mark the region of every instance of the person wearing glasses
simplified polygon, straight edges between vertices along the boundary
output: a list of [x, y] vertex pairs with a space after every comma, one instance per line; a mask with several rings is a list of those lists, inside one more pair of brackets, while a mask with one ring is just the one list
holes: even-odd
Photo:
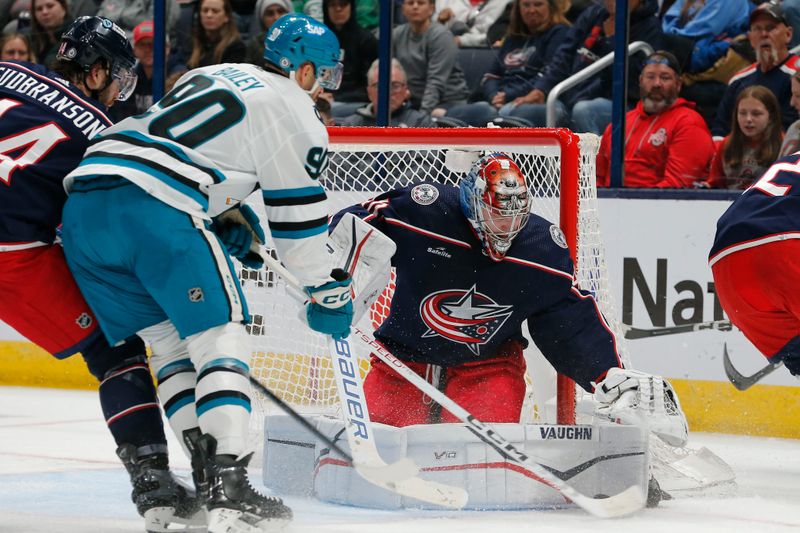
[[723, 137], [731, 132], [731, 119], [738, 95], [745, 88], [754, 85], [762, 85], [771, 90], [781, 105], [781, 115], [782, 129], [786, 130], [798, 117], [797, 111], [790, 105], [791, 97], [791, 76], [800, 69], [800, 57], [789, 52], [789, 46], [793, 33], [793, 28], [788, 24], [781, 6], [771, 2], [759, 5], [750, 15], [750, 30], [747, 37], [756, 54], [756, 62], [734, 75], [731, 79], [717, 108], [717, 112], [711, 130], [715, 137]]
[[[401, 63], [396, 59], [392, 59], [390, 94], [389, 104], [390, 110], [390, 116], [389, 125], [395, 127], [432, 127], [433, 123], [430, 114], [412, 108], [410, 104], [410, 93], [407, 83], [406, 73]], [[378, 72], [379, 60], [374, 60], [367, 73], [367, 95], [370, 103], [359, 109], [354, 114], [339, 121], [341, 126], [376, 126], [376, 111], [378, 92]]]

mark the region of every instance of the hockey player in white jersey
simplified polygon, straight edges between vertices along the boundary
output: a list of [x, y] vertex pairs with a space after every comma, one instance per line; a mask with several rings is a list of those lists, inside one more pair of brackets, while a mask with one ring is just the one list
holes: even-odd
[[199, 493], [205, 495], [210, 532], [255, 533], [283, 527], [293, 514], [278, 498], [263, 496], [249, 486], [246, 469], [251, 457], [247, 439], [250, 412], [249, 363], [251, 351], [244, 324], [250, 319], [231, 256], [252, 267], [261, 267], [261, 259], [249, 250], [254, 239], [263, 243], [265, 235], [253, 210], [240, 202], [260, 188], [274, 244], [283, 263], [306, 285], [309, 298], [306, 315], [311, 329], [334, 336], [347, 335], [352, 318], [348, 274], [333, 269], [326, 249], [328, 210], [326, 194], [316, 179], [327, 164], [328, 135], [309, 95], [319, 87], [335, 90], [342, 76], [338, 38], [325, 26], [303, 15], [289, 14], [276, 21], [265, 41], [265, 59], [274, 66], [275, 74], [249, 64], [223, 64], [191, 70], [180, 79], [174, 89], [144, 114], [127, 119], [97, 136], [80, 165], [64, 181], [69, 197], [64, 210], [63, 238], [68, 264], [111, 345], [137, 332], [150, 343], [160, 397], [171, 426], [190, 452]]

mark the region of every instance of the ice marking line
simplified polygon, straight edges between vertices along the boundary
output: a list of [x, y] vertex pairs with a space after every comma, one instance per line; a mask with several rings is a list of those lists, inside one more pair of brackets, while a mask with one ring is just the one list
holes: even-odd
[[48, 421], [31, 423], [13, 424], [0, 424], [0, 428], [30, 427], [53, 426], [57, 425], [72, 424], [91, 422], [103, 422], [102, 418], [87, 418], [89, 419], [66, 420]]
[[41, 459], [46, 459], [82, 463], [99, 464], [103, 464], [117, 466], [121, 464], [117, 461], [97, 460], [80, 458], [70, 457], [49, 456], [37, 454], [27, 454], [7, 452], [0, 452], [0, 456], [19, 457]]

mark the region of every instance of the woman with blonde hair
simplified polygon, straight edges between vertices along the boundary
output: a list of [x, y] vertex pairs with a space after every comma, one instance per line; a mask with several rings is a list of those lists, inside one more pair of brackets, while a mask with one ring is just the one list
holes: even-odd
[[246, 46], [241, 37], [236, 25], [230, 0], [201, 0], [198, 9], [197, 19], [193, 28], [193, 47], [186, 65], [191, 69], [215, 64], [231, 62], [236, 63], [245, 61], [246, 53]]
[[484, 97], [483, 101], [453, 107], [448, 111], [447, 116], [462, 120], [473, 126], [481, 127], [498, 116], [522, 117], [534, 126], [545, 126], [545, 105], [533, 102], [530, 98], [535, 81], [563, 42], [568, 32], [568, 22], [564, 14], [564, 0], [513, 0], [510, 21], [505, 38], [492, 66], [483, 77], [482, 86]]
[[34, 53], [28, 36], [18, 33], [9, 33], [0, 37], [0, 61], [24, 61], [36, 63], [36, 57]]
[[713, 159], [708, 183], [710, 187], [734, 189], [746, 189], [779, 157], [783, 136], [781, 125], [781, 109], [776, 97], [767, 87], [757, 85], [745, 88], [738, 96], [735, 104], [730, 134], [721, 142]]

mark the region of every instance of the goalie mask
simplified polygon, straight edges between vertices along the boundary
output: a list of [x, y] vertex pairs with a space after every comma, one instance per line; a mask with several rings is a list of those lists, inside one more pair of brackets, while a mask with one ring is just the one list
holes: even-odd
[[527, 185], [520, 169], [509, 157], [499, 153], [494, 153], [483, 157], [473, 164], [469, 174], [459, 182], [461, 208], [483, 245], [485, 253], [495, 261], [500, 261], [504, 258], [514, 239], [524, 227], [529, 217], [531, 200]]
[[295, 13], [288, 13], [279, 18], [270, 28], [266, 35], [264, 43], [264, 58], [291, 76], [303, 63], [310, 62], [315, 66], [317, 84], [325, 89], [334, 90], [339, 88], [342, 79], [343, 67], [341, 60], [343, 54], [337, 37], [330, 28], [307, 15]]

